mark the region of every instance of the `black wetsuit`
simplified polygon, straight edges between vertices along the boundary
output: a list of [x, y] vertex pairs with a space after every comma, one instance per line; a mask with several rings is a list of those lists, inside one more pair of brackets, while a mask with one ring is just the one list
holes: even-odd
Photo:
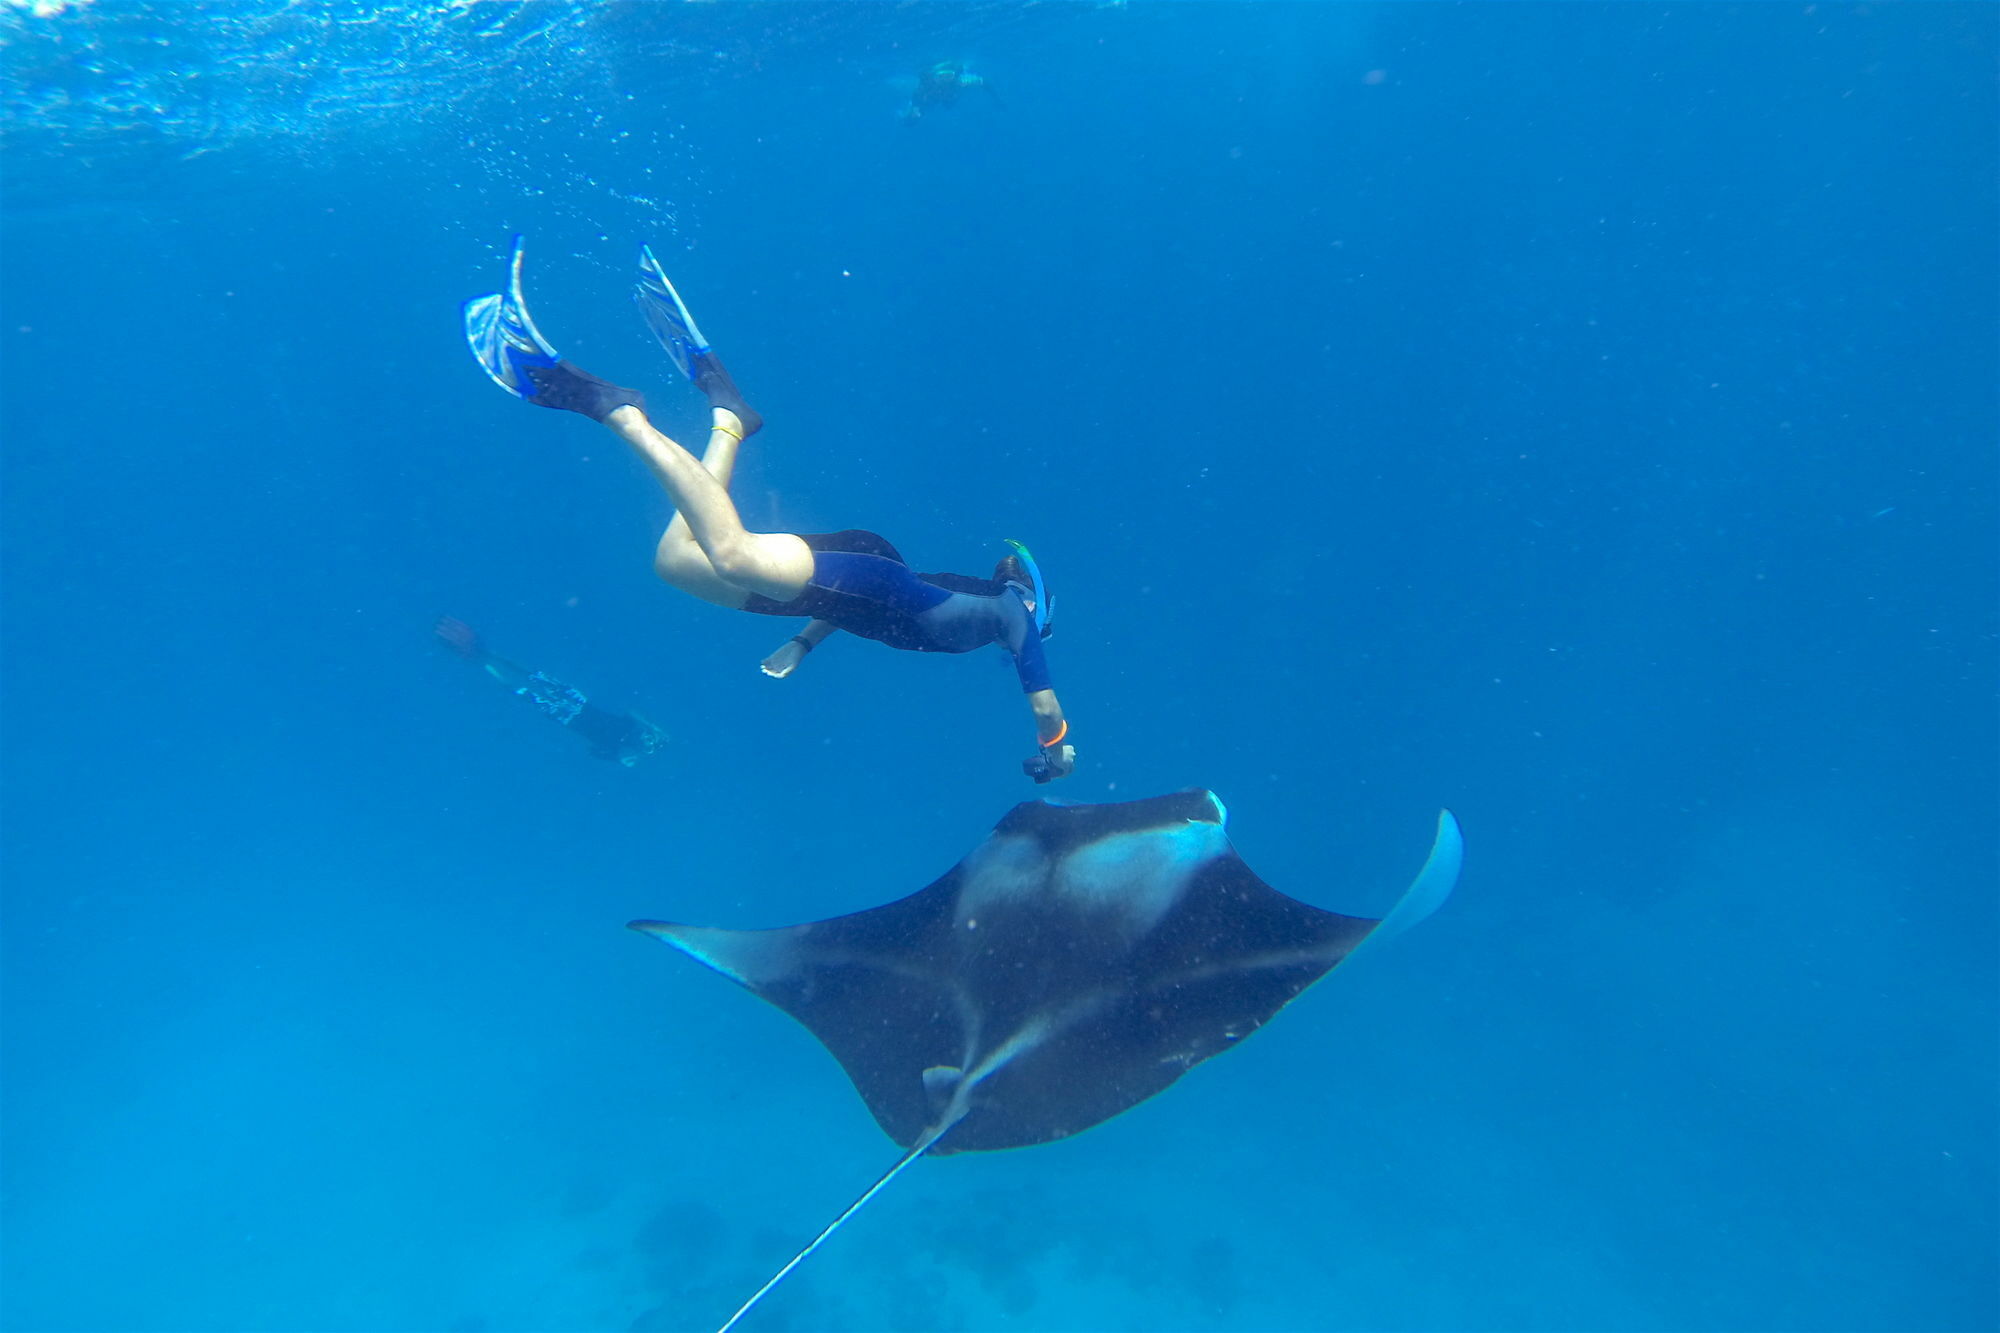
[[644, 728], [634, 719], [623, 712], [615, 712], [588, 702], [567, 724], [569, 730], [584, 737], [589, 744], [593, 757], [604, 759], [622, 759], [626, 756], [648, 752]]
[[878, 534], [858, 529], [825, 534], [800, 534], [814, 554], [814, 573], [801, 594], [783, 603], [753, 593], [743, 608], [758, 614], [821, 619], [855, 635], [911, 651], [965, 653], [996, 642], [1013, 655], [1024, 693], [1052, 688], [1040, 633], [1022, 598], [1013, 587], [998, 581], [948, 573], [914, 573], [894, 547]]

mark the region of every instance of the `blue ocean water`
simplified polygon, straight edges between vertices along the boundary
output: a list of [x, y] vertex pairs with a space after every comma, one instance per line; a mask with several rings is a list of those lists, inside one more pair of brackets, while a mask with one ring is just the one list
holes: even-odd
[[[782, 684], [755, 669], [788, 629], [672, 594], [648, 569], [667, 501], [609, 435], [499, 394], [465, 355], [457, 303], [499, 283], [510, 233], [526, 232], [536, 317], [567, 355], [647, 392], [664, 429], [697, 438], [704, 416], [629, 309], [637, 246], [650, 241], [766, 419], [734, 487], [755, 528], [877, 528], [924, 567], [984, 571], [1009, 535], [1036, 547], [1062, 605], [1052, 659], [1081, 759], [1062, 796], [1103, 801], [1206, 785], [1229, 803], [1238, 850], [1272, 884], [1325, 908], [1377, 913], [1417, 868], [1438, 806], [1463, 819], [1471, 852], [1460, 893], [1432, 923], [1317, 987], [1255, 1040], [1120, 1119], [1060, 1144], [920, 1163], [774, 1295], [747, 1329], [1980, 1330], [2000, 1325], [1995, 768], [1998, 9], [1976, 4], [1157, 5], [10, 3], [0, 7], [0, 427], [4, 427], [4, 1095], [0, 1321], [9, 1330], [673, 1330], [711, 1327], [895, 1156], [832, 1059], [788, 1018], [620, 927], [634, 916], [766, 926], [861, 909], [927, 884], [1036, 789], [1017, 770], [1032, 740], [1006, 663], [835, 642]], [[462, 616], [500, 652], [660, 722], [669, 747], [631, 770], [605, 763], [431, 642], [438, 614]], [[963, 59], [992, 90], [903, 122], [913, 74]]]

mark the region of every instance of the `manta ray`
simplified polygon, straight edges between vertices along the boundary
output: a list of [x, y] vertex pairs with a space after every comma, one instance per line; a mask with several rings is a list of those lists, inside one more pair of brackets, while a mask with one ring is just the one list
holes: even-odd
[[640, 919], [630, 927], [663, 940], [790, 1014], [812, 1032], [840, 1063], [884, 1132], [907, 1151], [720, 1326], [724, 1333], [919, 1156], [1023, 1147], [1061, 1139], [1101, 1123], [1166, 1089], [1190, 1069], [1243, 1040], [1358, 947], [1395, 935], [1436, 911], [1456, 883], [1464, 848], [1456, 820], [1443, 811], [1429, 858], [1397, 905], [1381, 920], [1340, 915], [1294, 900], [1265, 883], [1237, 855], [1225, 834], [1226, 811], [1212, 791], [1194, 790], [1107, 805], [1025, 802], [1008, 813], [978, 847], [927, 888], [883, 906], [818, 922], [770, 929], [731, 930]]

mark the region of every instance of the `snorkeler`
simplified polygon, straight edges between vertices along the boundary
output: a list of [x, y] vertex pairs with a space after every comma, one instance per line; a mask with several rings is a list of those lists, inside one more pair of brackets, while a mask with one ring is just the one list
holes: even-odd
[[477, 633], [469, 625], [450, 616], [440, 616], [433, 629], [436, 636], [446, 646], [583, 739], [589, 744], [591, 756], [630, 767], [663, 747], [667, 738], [661, 728], [635, 713], [614, 711], [590, 702], [582, 692], [540, 671], [531, 672], [486, 650]]
[[968, 88], [982, 88], [998, 102], [998, 95], [988, 80], [967, 69], [963, 60], [946, 60], [930, 66], [918, 74], [908, 103], [899, 114], [906, 123], [913, 123], [921, 119], [927, 110], [947, 108], [955, 105], [961, 93]]
[[808, 654], [838, 629], [909, 651], [962, 653], [997, 643], [1011, 654], [1036, 726], [1037, 752], [1022, 768], [1039, 783], [1071, 773], [1076, 755], [1046, 665], [1043, 643], [1052, 630], [1050, 600], [1036, 562], [1019, 542], [997, 563], [992, 578], [912, 571], [892, 544], [872, 532], [852, 530], [826, 534], [757, 533], [746, 530], [727, 491], [739, 446], [763, 424], [738, 390], [651, 253], [644, 249], [636, 299], [649, 326], [684, 375], [707, 397], [711, 410], [711, 434], [700, 460], [652, 426], [639, 393], [607, 382], [560, 358], [532, 323], [521, 291], [522, 239], [516, 238], [507, 290], [465, 303], [467, 338], [480, 364], [501, 388], [535, 405], [578, 413], [606, 426], [638, 454], [677, 508], [658, 545], [653, 568], [664, 582], [719, 606], [809, 622], [761, 663], [763, 674], [780, 680], [791, 675]]

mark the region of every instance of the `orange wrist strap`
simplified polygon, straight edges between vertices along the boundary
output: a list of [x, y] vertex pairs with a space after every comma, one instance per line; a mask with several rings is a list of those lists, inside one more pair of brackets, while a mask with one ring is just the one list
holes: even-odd
[[1065, 718], [1059, 730], [1055, 736], [1048, 740], [1039, 742], [1042, 749], [1051, 748], [1061, 743], [1068, 733], [1069, 725]]

